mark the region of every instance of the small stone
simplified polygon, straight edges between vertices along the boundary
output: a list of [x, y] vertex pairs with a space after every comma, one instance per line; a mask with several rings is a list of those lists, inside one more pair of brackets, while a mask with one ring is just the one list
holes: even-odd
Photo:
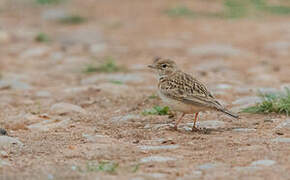
[[0, 129], [0, 135], [7, 135], [7, 131], [5, 129], [1, 128]]
[[7, 32], [0, 30], [0, 44], [9, 42], [11, 38], [10, 37], [10, 36]]
[[117, 123], [121, 123], [128, 122], [133, 120], [137, 120], [141, 118], [140, 117], [139, 115], [129, 114], [129, 115], [114, 117], [111, 119], [112, 122]]
[[244, 133], [255, 132], [256, 130], [257, 129], [250, 128], [236, 128], [232, 130], [235, 132], [246, 132]]
[[255, 161], [251, 163], [251, 166], [270, 166], [276, 164], [276, 161], [270, 160], [257, 160], [259, 161]]
[[270, 88], [269, 87], [265, 88], [258, 88], [258, 90], [257, 91], [263, 94], [274, 93], [276, 93], [278, 90], [274, 88]]
[[158, 156], [148, 156], [150, 157], [145, 157], [140, 160], [141, 163], [156, 162], [162, 162], [173, 161], [177, 159], [175, 158], [170, 157]]
[[30, 126], [27, 126], [28, 129], [37, 131], [41, 131], [45, 132], [50, 131], [53, 129], [61, 127], [64, 127], [69, 124], [69, 120], [70, 120], [68, 117], [67, 119], [61, 120], [56, 119], [52, 120], [45, 120], [41, 122], [29, 125]]
[[37, 93], [36, 91], [36, 96], [42, 98], [50, 97], [51, 95], [51, 93], [47, 91], [38, 91]]
[[288, 133], [290, 130], [290, 119], [287, 119], [285, 120], [279, 124], [274, 128], [274, 131], [277, 133], [282, 133], [280, 134]]
[[30, 48], [20, 54], [20, 57], [23, 58], [39, 57], [44, 55], [48, 53], [49, 49], [48, 47], [37, 47], [33, 48]]
[[166, 174], [158, 173], [150, 173], [149, 176], [155, 178], [165, 178], [167, 175]]
[[21, 147], [23, 145], [22, 142], [21, 142], [16, 138], [5, 136], [0, 136], [0, 149], [3, 149], [8, 148], [15, 145], [16, 146]]
[[50, 112], [53, 114], [64, 115], [70, 113], [79, 113], [84, 114], [87, 112], [84, 109], [79, 106], [67, 103], [58, 103], [53, 105], [52, 105], [50, 109]]
[[[207, 121], [203, 121], [197, 122], [197, 124], [198, 128], [211, 129], [217, 129], [225, 127], [225, 123], [221, 121], [213, 120], [209, 120]], [[193, 126], [193, 123], [187, 123], [187, 127], [188, 126], [190, 127], [190, 131]]]
[[28, 84], [24, 82], [22, 82], [18, 80], [14, 79], [15, 80], [0, 80], [0, 89], [8, 89], [10, 88], [18, 90], [24, 90], [31, 89], [31, 86]]
[[273, 141], [271, 142], [282, 143], [290, 143], [290, 138], [285, 138], [279, 137], [271, 140]]
[[208, 45], [204, 45], [198, 46], [188, 49], [188, 53], [192, 55], [204, 56], [208, 55], [223, 56], [236, 56], [241, 54], [245, 54], [240, 49], [234, 48], [234, 47], [230, 45], [220, 44], [206, 44]]
[[4, 166], [9, 166], [11, 164], [5, 161], [0, 159], [0, 168]]
[[104, 52], [106, 49], [107, 48], [105, 44], [101, 43], [98, 43], [90, 45], [90, 49], [89, 49], [92, 54], [96, 54]]
[[64, 12], [64, 9], [46, 9], [48, 10], [44, 10], [42, 14], [42, 18], [46, 20], [58, 20], [64, 18], [68, 16], [68, 14], [65, 10]]
[[149, 150], [147, 151], [152, 150], [166, 150], [175, 149], [179, 148], [179, 145], [169, 145], [155, 146], [148, 146], [144, 145], [142, 146], [137, 146], [142, 150]]
[[224, 164], [220, 163], [207, 163], [202, 165], [201, 165], [197, 167], [198, 169], [202, 170], [206, 170], [215, 168]]
[[262, 99], [260, 97], [256, 96], [248, 96], [246, 97], [245, 97], [238, 99], [233, 102], [232, 103], [232, 104], [237, 105], [255, 105], [257, 103], [262, 102]]
[[7, 158], [8, 157], [8, 153], [5, 151], [0, 151], [0, 156], [4, 158]]

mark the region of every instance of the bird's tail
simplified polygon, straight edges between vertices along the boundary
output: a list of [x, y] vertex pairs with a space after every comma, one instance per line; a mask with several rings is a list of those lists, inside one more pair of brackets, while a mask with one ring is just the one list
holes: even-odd
[[234, 118], [238, 119], [239, 117], [239, 116], [228, 110], [224, 108], [225, 109], [218, 109], [218, 111], [220, 111]]

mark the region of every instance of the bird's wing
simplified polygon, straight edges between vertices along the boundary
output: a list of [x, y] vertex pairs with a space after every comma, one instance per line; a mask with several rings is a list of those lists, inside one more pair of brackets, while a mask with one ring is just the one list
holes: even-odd
[[181, 72], [174, 73], [176, 74], [171, 77], [169, 77], [165, 80], [159, 84], [161, 93], [169, 97], [189, 104], [208, 107], [211, 108], [215, 108], [219, 109], [223, 107], [222, 106], [207, 89], [205, 85], [204, 85], [196, 79], [189, 75], [180, 71]]

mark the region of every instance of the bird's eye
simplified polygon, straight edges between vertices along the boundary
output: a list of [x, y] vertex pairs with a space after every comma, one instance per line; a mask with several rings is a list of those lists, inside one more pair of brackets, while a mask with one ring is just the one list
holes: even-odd
[[166, 68], [167, 66], [168, 65], [164, 64], [163, 63], [162, 68]]

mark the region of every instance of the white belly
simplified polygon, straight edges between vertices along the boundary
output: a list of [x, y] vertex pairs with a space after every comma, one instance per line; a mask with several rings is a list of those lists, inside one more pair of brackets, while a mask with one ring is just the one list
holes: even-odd
[[182, 112], [188, 114], [192, 114], [194, 113], [203, 111], [208, 110], [208, 108], [199, 106], [195, 106], [190, 104], [186, 104], [180, 101], [169, 98], [165, 96], [161, 93], [158, 90], [158, 93], [163, 102], [166, 106], [170, 107], [171, 110], [176, 111]]

